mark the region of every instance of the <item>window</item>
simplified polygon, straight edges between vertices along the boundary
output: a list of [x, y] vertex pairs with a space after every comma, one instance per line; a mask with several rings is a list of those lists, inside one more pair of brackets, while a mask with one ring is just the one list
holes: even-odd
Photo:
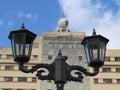
[[4, 81], [7, 82], [12, 82], [13, 81], [13, 77], [4, 77]]
[[2, 56], [0, 53], [0, 58], [1, 60]]
[[11, 55], [6, 55], [6, 59], [13, 59], [13, 56]]
[[82, 56], [79, 56], [79, 60], [82, 61]]
[[95, 78], [94, 80], [94, 84], [97, 84], [98, 83], [98, 79]]
[[18, 77], [18, 82], [27, 82], [27, 77]]
[[120, 72], [120, 68], [116, 68], [116, 72]]
[[68, 45], [70, 45], [68, 43], [64, 43], [63, 46], [63, 48], [68, 49]]
[[105, 57], [105, 61], [110, 61], [110, 57]]
[[103, 79], [103, 82], [106, 84], [111, 84], [112, 83], [112, 79]]
[[35, 82], [37, 81], [36, 78], [37, 77], [32, 77], [32, 82], [36, 83]]
[[62, 32], [66, 32], [66, 29], [62, 29]]
[[115, 61], [120, 61], [120, 57], [115, 57]]
[[51, 60], [52, 59], [52, 55], [48, 55], [48, 60]]
[[14, 66], [5, 66], [5, 70], [14, 70]]
[[[52, 44], [55, 46], [53, 46], [56, 50], [58, 48], [58, 44]], [[64, 46], [63, 45], [63, 47], [64, 47]]]
[[117, 83], [120, 84], [120, 79], [117, 79]]
[[1, 89], [4, 90], [13, 90], [8, 88], [6, 89]]
[[16, 89], [19, 90], [29, 90], [27, 89]]
[[59, 43], [58, 46], [58, 48], [62, 49], [63, 48], [63, 44], [61, 43]]
[[39, 44], [38, 43], [34, 43], [33, 47], [34, 45], [34, 48], [39, 48]]
[[33, 59], [38, 59], [38, 55], [33, 55]]
[[76, 48], [76, 44], [73, 43], [73, 48], [75, 49]]
[[102, 68], [102, 71], [105, 72], [111, 72], [111, 68]]

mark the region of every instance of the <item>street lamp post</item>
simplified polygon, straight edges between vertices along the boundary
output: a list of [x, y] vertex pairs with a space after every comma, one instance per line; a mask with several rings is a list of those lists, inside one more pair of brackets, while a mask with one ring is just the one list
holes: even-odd
[[[85, 37], [82, 42], [81, 44], [85, 46], [84, 47], [88, 63], [88, 66], [92, 67], [94, 69], [93, 72], [86, 71], [88, 70], [84, 68], [85, 67], [75, 65], [71, 65], [67, 64], [66, 59], [67, 61], [67, 56], [62, 56], [62, 53], [60, 49], [58, 55], [55, 59], [54, 62], [50, 64], [46, 63], [43, 63], [37, 64], [30, 69], [26, 69], [24, 65], [25, 63], [29, 62], [31, 54], [32, 49], [32, 45], [34, 40], [36, 36], [37, 35], [33, 33], [26, 29], [25, 28], [24, 24], [22, 24], [22, 26], [20, 30], [12, 31], [10, 32], [9, 37], [9, 38], [11, 41], [12, 50], [14, 58], [14, 61], [18, 63], [19, 64], [19, 68], [22, 72], [27, 73], [32, 73], [36, 71], [38, 71], [37, 72], [36, 76], [41, 80], [52, 80], [55, 82], [57, 89], [58, 90], [64, 90], [64, 84], [68, 81], [82, 82], [83, 78], [83, 75], [81, 74], [85, 74], [87, 76], [94, 76], [98, 74], [99, 72], [99, 68], [104, 65], [105, 56], [106, 48], [106, 44], [107, 44], [109, 40], [104, 37], [100, 35], [96, 35], [95, 29], [93, 32], [93, 35], [88, 37]], [[44, 72], [45, 74], [45, 70], [42, 69], [40, 70], [37, 69], [43, 68], [48, 70], [48, 74], [47, 75], [43, 75]], [[75, 74], [77, 74], [77, 77], [75, 77], [70, 73], [74, 70], [76, 71]]]

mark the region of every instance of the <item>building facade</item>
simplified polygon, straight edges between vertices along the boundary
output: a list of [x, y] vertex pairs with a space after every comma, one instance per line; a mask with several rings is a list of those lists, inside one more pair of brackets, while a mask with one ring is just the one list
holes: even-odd
[[[88, 67], [84, 50], [83, 46], [81, 44], [82, 39], [86, 36], [85, 33], [86, 32], [69, 32], [71, 31], [67, 28], [68, 26], [68, 21], [64, 16], [58, 23], [59, 29], [55, 32], [44, 32], [42, 36], [38, 36], [35, 40], [33, 46], [33, 48], [30, 62], [27, 65], [26, 63], [26, 68], [30, 68], [34, 65], [40, 63], [52, 63], [55, 59], [57, 56], [59, 50], [61, 50], [63, 55], [66, 56], [68, 56], [68, 58], [66, 62], [71, 65], [80, 65], [84, 67], [90, 71], [92, 71], [92, 69]], [[31, 73], [27, 74], [22, 72], [18, 69], [18, 64], [13, 61], [12, 53], [11, 48], [0, 48], [0, 90], [56, 90], [56, 85], [55, 87], [54, 81], [45, 80], [45, 81], [38, 80], [38, 78], [34, 75], [37, 73]], [[89, 77], [84, 76], [83, 82], [77, 83], [79, 82], [67, 82], [65, 85], [65, 90], [107, 90], [105, 89], [112, 90], [112, 89], [119, 90], [120, 88], [120, 63], [120, 50], [107, 50], [106, 53], [106, 60], [105, 64], [101, 69], [100, 67], [100, 72], [97, 76], [93, 77]]]
[[90, 87], [91, 89], [89, 90], [107, 90], [105, 89], [110, 90], [114, 90], [112, 89], [117, 90], [119, 90], [120, 88], [120, 50], [116, 50], [112, 49], [114, 50], [109, 49], [108, 51], [107, 49], [106, 56], [105, 60], [106, 58], [105, 64], [101, 69], [100, 67], [100, 72], [97, 76], [90, 78]]
[[[18, 67], [18, 64], [14, 62], [12, 55], [12, 51], [11, 48], [0, 48], [0, 90], [40, 90], [40, 82], [37, 78], [34, 73], [32, 74], [33, 73], [28, 74], [21, 72]], [[26, 68], [31, 68], [31, 67], [39, 62], [41, 62], [41, 45], [42, 39], [40, 36], [39, 38], [37, 37], [34, 43], [33, 48], [33, 49], [30, 62], [29, 64], [26, 64]]]

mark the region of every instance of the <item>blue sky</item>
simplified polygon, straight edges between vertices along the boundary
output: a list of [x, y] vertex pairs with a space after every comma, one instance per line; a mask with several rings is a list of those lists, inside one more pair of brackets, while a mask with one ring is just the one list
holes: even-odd
[[8, 47], [10, 46], [10, 42], [8, 39], [9, 32], [12, 30], [15, 30], [20, 28], [22, 23], [24, 22], [26, 27], [26, 28], [40, 36], [41, 36], [43, 32], [54, 32], [57, 28], [57, 26], [58, 20], [61, 18], [63, 11], [69, 21], [69, 28], [71, 31], [72, 32], [86, 32], [87, 35], [91, 35], [93, 27], [94, 28], [95, 28], [98, 34], [100, 34], [110, 39], [110, 41], [108, 45], [108, 48], [116, 49], [120, 49], [120, 43], [118, 43], [120, 36], [120, 0], [33, 0], [0, 0], [0, 47]]
[[35, 33], [38, 35], [40, 35], [43, 33], [41, 32], [54, 31], [55, 29], [58, 21], [61, 16], [61, 11], [59, 2], [56, 0], [0, 0], [0, 32], [0, 47], [6, 47], [10, 46], [10, 41], [8, 40], [8, 36], [10, 31], [15, 29], [15, 30], [20, 28], [22, 23], [24, 22], [26, 27], [26, 28]]

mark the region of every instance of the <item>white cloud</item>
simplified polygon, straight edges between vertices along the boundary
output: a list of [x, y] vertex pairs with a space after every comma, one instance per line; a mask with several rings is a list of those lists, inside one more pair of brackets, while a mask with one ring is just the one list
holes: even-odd
[[[92, 0], [59, 0], [61, 7], [66, 16], [69, 20], [70, 23], [69, 28], [72, 30], [70, 31], [85, 32], [88, 34], [86, 35], [91, 35], [93, 27], [94, 29], [95, 27], [97, 34], [100, 34], [110, 39], [108, 46], [108, 48], [116, 49], [120, 49], [120, 39], [119, 41], [120, 37], [120, 10], [119, 10], [113, 14], [111, 9], [106, 10], [104, 9], [108, 6], [104, 4], [99, 0], [93, 0], [96, 1], [94, 4], [90, 1]], [[118, 5], [118, 1], [117, 4], [115, 1], [116, 5]], [[120, 9], [119, 6], [118, 9]], [[118, 0], [114, 0], [116, 1]]]
[[17, 16], [20, 18], [24, 18], [29, 19], [35, 21], [38, 19], [38, 15], [36, 14], [26, 13], [22, 11], [19, 11]]

